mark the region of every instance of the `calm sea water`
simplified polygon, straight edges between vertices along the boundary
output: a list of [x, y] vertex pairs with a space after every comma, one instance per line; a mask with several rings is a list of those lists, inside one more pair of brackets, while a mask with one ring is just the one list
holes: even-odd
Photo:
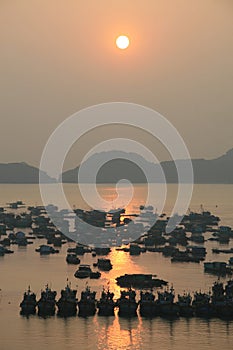
[[[67, 276], [72, 283], [72, 287], [78, 287], [78, 298], [87, 281], [75, 279], [73, 275], [77, 267], [66, 264], [65, 259], [67, 247], [75, 244], [69, 243], [63, 246], [59, 254], [41, 257], [34, 250], [45, 241], [37, 240], [25, 248], [13, 246], [14, 254], [0, 257], [0, 350], [27, 349], [74, 349], [85, 349], [111, 350], [124, 349], [166, 349], [182, 350], [188, 348], [203, 349], [232, 349], [233, 339], [233, 322], [216, 319], [207, 320], [197, 318], [189, 319], [181, 318], [174, 321], [158, 318], [151, 320], [139, 317], [134, 319], [122, 319], [117, 316], [108, 318], [96, 316], [84, 319], [77, 317], [62, 319], [55, 316], [45, 319], [34, 316], [26, 318], [19, 315], [19, 305], [24, 291], [29, 284], [38, 297], [42, 288], [48, 283], [60, 294], [60, 289], [65, 287]], [[177, 295], [185, 290], [190, 292], [201, 289], [207, 292], [216, 278], [203, 272], [203, 263], [171, 263], [169, 258], [164, 257], [158, 253], [147, 253], [134, 257], [126, 253], [113, 250], [109, 256], [113, 264], [113, 270], [103, 273], [100, 280], [89, 280], [89, 284], [93, 290], [97, 291], [98, 297], [104, 285], [110, 280], [110, 287], [118, 298], [120, 290], [115, 283], [115, 277], [127, 273], [153, 273], [173, 284]], [[194, 191], [190, 209], [199, 210], [201, 204], [207, 209], [222, 218], [221, 224], [233, 226], [233, 185], [196, 185]], [[29, 205], [41, 204], [39, 189], [37, 185], [0, 185], [0, 206], [8, 202], [21, 199]], [[83, 200], [75, 184], [65, 185], [65, 192], [71, 204], [77, 207], [89, 208]], [[128, 210], [132, 212], [139, 205], [143, 203], [147, 190], [145, 185], [136, 185], [135, 190], [135, 195], [129, 206]], [[168, 198], [164, 211], [169, 215], [175, 200], [177, 189], [176, 185], [168, 185]], [[100, 194], [108, 201], [110, 206], [116, 195], [114, 187], [100, 185], [99, 190]], [[230, 256], [221, 254], [216, 256], [212, 255], [211, 249], [219, 244], [215, 242], [208, 242], [206, 245], [208, 253], [206, 260], [216, 260], [227, 261]], [[93, 264], [97, 259], [86, 253], [81, 259], [81, 263]], [[233, 247], [233, 241], [227, 247]]]

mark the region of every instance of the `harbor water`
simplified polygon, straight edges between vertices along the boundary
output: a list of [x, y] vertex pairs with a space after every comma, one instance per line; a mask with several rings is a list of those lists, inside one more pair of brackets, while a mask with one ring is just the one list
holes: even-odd
[[[60, 295], [60, 290], [66, 286], [67, 277], [74, 288], [78, 288], [77, 297], [80, 298], [81, 292], [86, 286], [87, 281], [92, 290], [96, 290], [98, 299], [103, 287], [109, 283], [111, 291], [115, 292], [115, 298], [120, 296], [120, 287], [116, 285], [115, 278], [126, 273], [149, 273], [154, 274], [174, 285], [176, 295], [184, 291], [192, 293], [200, 290], [208, 292], [217, 277], [204, 272], [203, 262], [197, 263], [171, 263], [170, 257], [164, 257], [161, 253], [149, 252], [143, 253], [138, 256], [132, 256], [125, 252], [113, 249], [108, 256], [114, 266], [112, 270], [104, 272], [99, 280], [80, 280], [75, 278], [74, 274], [78, 267], [74, 265], [68, 265], [65, 260], [67, 248], [76, 246], [71, 242], [67, 243], [62, 246], [59, 253], [47, 256], [42, 256], [34, 250], [47, 241], [42, 239], [35, 239], [32, 244], [25, 247], [11, 246], [15, 253], [0, 257], [0, 350], [24, 350], [31, 349], [38, 350], [46, 348], [53, 350], [67, 349], [100, 350], [147, 350], [151, 349], [184, 350], [188, 347], [203, 350], [207, 349], [216, 350], [221, 348], [225, 350], [232, 349], [233, 339], [233, 321], [228, 321], [215, 318], [210, 319], [194, 318], [180, 318], [173, 320], [159, 317], [148, 319], [139, 316], [131, 319], [121, 318], [117, 315], [109, 317], [96, 316], [83, 318], [77, 316], [64, 319], [56, 316], [45, 318], [34, 316], [24, 317], [19, 314], [19, 307], [24, 291], [29, 285], [39, 298], [41, 290], [47, 284]], [[233, 227], [233, 185], [195, 185], [190, 208], [194, 211], [200, 211], [200, 205], [221, 218], [220, 225], [228, 225]], [[42, 205], [38, 185], [0, 185], [0, 206], [12, 201], [22, 200], [28, 205]], [[76, 185], [67, 183], [64, 187], [69, 203], [77, 208], [89, 209], [88, 205], [84, 201]], [[146, 185], [136, 185], [134, 197], [126, 210], [131, 213], [144, 202], [147, 190]], [[207, 250], [206, 261], [223, 261], [227, 262], [230, 256], [225, 254], [214, 255], [211, 248], [219, 248], [219, 242], [213, 241], [203, 243]], [[98, 185], [99, 194], [109, 202], [109, 209], [116, 195], [115, 188], [109, 185]], [[168, 197], [164, 210], [165, 214], [170, 215], [176, 197], [177, 185], [168, 185]], [[87, 253], [80, 257], [82, 264], [93, 264], [98, 259]], [[233, 248], [233, 239], [229, 245], [221, 245], [221, 248]], [[226, 282], [230, 277], [225, 277], [220, 280]], [[140, 295], [137, 291], [137, 300]], [[29, 233], [30, 229], [24, 231]]]

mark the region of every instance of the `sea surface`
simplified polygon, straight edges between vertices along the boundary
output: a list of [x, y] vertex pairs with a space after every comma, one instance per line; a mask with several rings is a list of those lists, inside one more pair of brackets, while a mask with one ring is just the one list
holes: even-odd
[[[60, 290], [65, 287], [67, 278], [71, 281], [73, 288], [78, 287], [78, 299], [86, 284], [86, 280], [78, 280], [73, 276], [78, 266], [65, 264], [66, 248], [74, 246], [74, 242], [63, 245], [59, 253], [49, 256], [40, 256], [34, 249], [46, 241], [37, 239], [33, 244], [26, 247], [12, 246], [14, 253], [0, 258], [0, 350], [10, 350], [45, 349], [58, 350], [62, 349], [135, 350], [144, 349], [185, 350], [189, 347], [193, 349], [203, 350], [208, 349], [215, 350], [219, 349], [230, 350], [233, 346], [233, 321], [226, 321], [215, 318], [210, 320], [198, 318], [170, 320], [158, 317], [151, 320], [140, 317], [129, 319], [119, 318], [117, 314], [113, 317], [101, 317], [97, 316], [85, 318], [75, 317], [64, 319], [57, 317], [41, 318], [37, 316], [24, 317], [19, 314], [19, 305], [25, 290], [29, 285], [39, 298], [41, 290], [47, 283], [60, 294]], [[148, 252], [135, 257], [123, 252], [113, 249], [109, 256], [113, 264], [113, 269], [108, 272], [103, 272], [100, 280], [87, 280], [91, 289], [96, 290], [98, 298], [102, 289], [110, 281], [110, 288], [118, 298], [121, 289], [115, 283], [116, 277], [126, 273], [152, 273], [174, 285], [176, 295], [185, 291], [193, 292], [197, 290], [208, 291], [217, 277], [208, 274], [204, 274], [203, 263], [171, 263], [169, 258], [165, 258], [159, 253]], [[221, 218], [221, 224], [233, 226], [233, 185], [195, 185], [192, 200], [190, 204], [191, 210], [199, 211], [201, 205], [205, 208]], [[28, 205], [38, 205], [42, 204], [38, 185], [0, 185], [0, 206], [6, 206], [9, 201], [22, 200]], [[88, 204], [83, 200], [76, 184], [66, 184], [64, 190], [70, 203], [77, 208], [88, 209]], [[127, 209], [131, 213], [145, 200], [147, 189], [145, 185], [136, 185], [134, 196]], [[109, 202], [109, 208], [116, 195], [115, 186], [101, 184], [98, 188], [99, 194]], [[207, 241], [205, 245], [208, 253], [205, 261], [218, 260], [227, 262], [230, 256], [225, 254], [213, 255], [211, 251], [212, 247], [219, 247], [219, 243]], [[168, 185], [168, 197], [165, 205], [164, 212], [169, 215], [174, 204], [177, 192], [177, 185]], [[81, 259], [81, 263], [93, 264], [97, 259], [86, 253]], [[233, 247], [233, 240], [228, 246], [220, 245], [224, 248]], [[224, 277], [223, 282], [228, 280]]]

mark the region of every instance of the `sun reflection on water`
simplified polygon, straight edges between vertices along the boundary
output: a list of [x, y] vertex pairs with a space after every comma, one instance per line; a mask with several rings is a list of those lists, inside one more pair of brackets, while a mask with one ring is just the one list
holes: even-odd
[[109, 281], [110, 283], [110, 290], [114, 292], [116, 298], [120, 297], [120, 292], [121, 288], [117, 285], [115, 279], [120, 276], [125, 274], [140, 273], [144, 273], [143, 267], [139, 266], [135, 261], [133, 261], [131, 256], [127, 253], [113, 249], [109, 256], [113, 265], [113, 269], [108, 272], [103, 272], [102, 274], [103, 280], [104, 278], [106, 282]]
[[98, 332], [98, 343], [97, 348], [98, 350], [111, 349], [123, 350], [130, 349], [139, 350], [137, 349], [142, 349], [142, 336], [141, 338], [142, 330], [142, 323], [140, 319], [136, 318], [131, 319], [127, 319], [116, 317], [110, 318], [104, 318], [103, 322], [99, 319], [95, 321], [95, 326]]

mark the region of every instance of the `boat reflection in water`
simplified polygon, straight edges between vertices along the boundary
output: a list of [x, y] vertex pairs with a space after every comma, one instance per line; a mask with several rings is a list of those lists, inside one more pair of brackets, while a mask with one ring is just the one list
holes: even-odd
[[105, 318], [94, 318], [94, 326], [98, 335], [96, 348], [101, 349], [116, 349], [123, 350], [127, 349], [140, 350], [144, 348], [143, 339], [142, 340], [143, 330], [143, 324], [142, 320], [134, 317], [130, 318], [118, 317], [116, 316], [115, 318], [111, 317]]

